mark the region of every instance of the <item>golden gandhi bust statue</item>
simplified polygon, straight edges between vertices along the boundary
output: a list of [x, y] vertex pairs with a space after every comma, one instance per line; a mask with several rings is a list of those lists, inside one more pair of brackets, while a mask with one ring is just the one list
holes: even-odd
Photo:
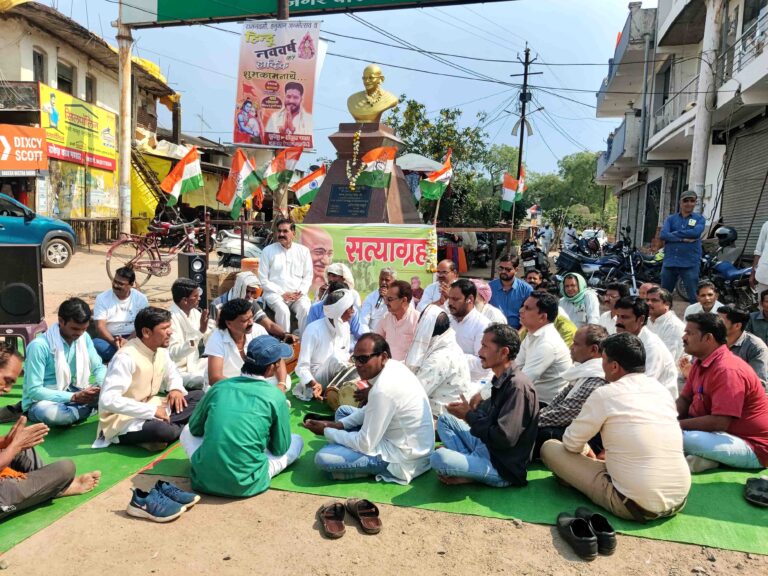
[[371, 64], [365, 68], [362, 79], [366, 90], [350, 95], [347, 103], [349, 111], [356, 121], [370, 123], [379, 123], [384, 112], [396, 106], [399, 101], [398, 97], [380, 88], [385, 78], [379, 66]]

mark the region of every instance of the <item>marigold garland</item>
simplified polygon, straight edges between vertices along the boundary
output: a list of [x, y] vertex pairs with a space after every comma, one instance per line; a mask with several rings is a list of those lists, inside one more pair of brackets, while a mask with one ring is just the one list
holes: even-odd
[[365, 164], [362, 162], [357, 170], [353, 175], [353, 168], [358, 161], [361, 131], [359, 130], [353, 134], [353, 149], [352, 160], [346, 162], [346, 173], [349, 183], [349, 187], [351, 191], [355, 191], [357, 179], [363, 172], [365, 168]]

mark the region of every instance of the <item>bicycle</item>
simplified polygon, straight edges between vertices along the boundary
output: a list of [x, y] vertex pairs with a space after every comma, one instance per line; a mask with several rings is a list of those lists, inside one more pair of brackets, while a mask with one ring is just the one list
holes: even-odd
[[[125, 234], [117, 241], [110, 246], [106, 256], [106, 267], [109, 278], [113, 281], [115, 270], [127, 266], [132, 268], [136, 275], [136, 288], [142, 287], [152, 276], [162, 277], [170, 274], [172, 261], [179, 252], [198, 252], [196, 237], [200, 222], [196, 221], [189, 223], [185, 223], [159, 228], [150, 226], [150, 232], [146, 235]], [[174, 233], [183, 231], [178, 242], [166, 250], [161, 251], [161, 240]]]

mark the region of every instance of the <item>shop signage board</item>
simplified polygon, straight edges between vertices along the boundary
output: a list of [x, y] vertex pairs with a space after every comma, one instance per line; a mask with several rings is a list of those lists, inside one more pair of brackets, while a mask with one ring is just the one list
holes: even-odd
[[48, 169], [48, 161], [45, 129], [16, 125], [0, 124], [0, 176], [33, 176]]
[[[123, 5], [123, 22], [133, 27], [140, 28], [174, 25], [182, 25], [200, 21], [211, 22], [221, 22], [273, 18], [277, 16], [277, 0], [228, 0], [224, 1], [200, 0], [132, 0]], [[412, 7], [458, 5], [478, 3], [482, 0], [290, 0], [289, 11], [292, 16], [309, 16], [337, 12], [352, 12], [370, 10], [382, 10]]]
[[45, 131], [47, 143], [47, 152], [49, 157], [112, 172], [116, 171], [117, 161], [117, 124], [116, 115], [104, 109], [79, 99], [41, 83], [39, 87], [41, 108], [40, 125]]

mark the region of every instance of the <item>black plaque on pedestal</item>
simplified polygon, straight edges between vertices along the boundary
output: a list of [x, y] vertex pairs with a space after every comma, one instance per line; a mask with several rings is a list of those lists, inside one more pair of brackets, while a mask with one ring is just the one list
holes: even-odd
[[326, 212], [326, 217], [336, 217], [362, 219], [368, 218], [372, 194], [372, 188], [369, 186], [357, 186], [353, 192], [348, 185], [333, 185], [331, 188], [327, 205]]

